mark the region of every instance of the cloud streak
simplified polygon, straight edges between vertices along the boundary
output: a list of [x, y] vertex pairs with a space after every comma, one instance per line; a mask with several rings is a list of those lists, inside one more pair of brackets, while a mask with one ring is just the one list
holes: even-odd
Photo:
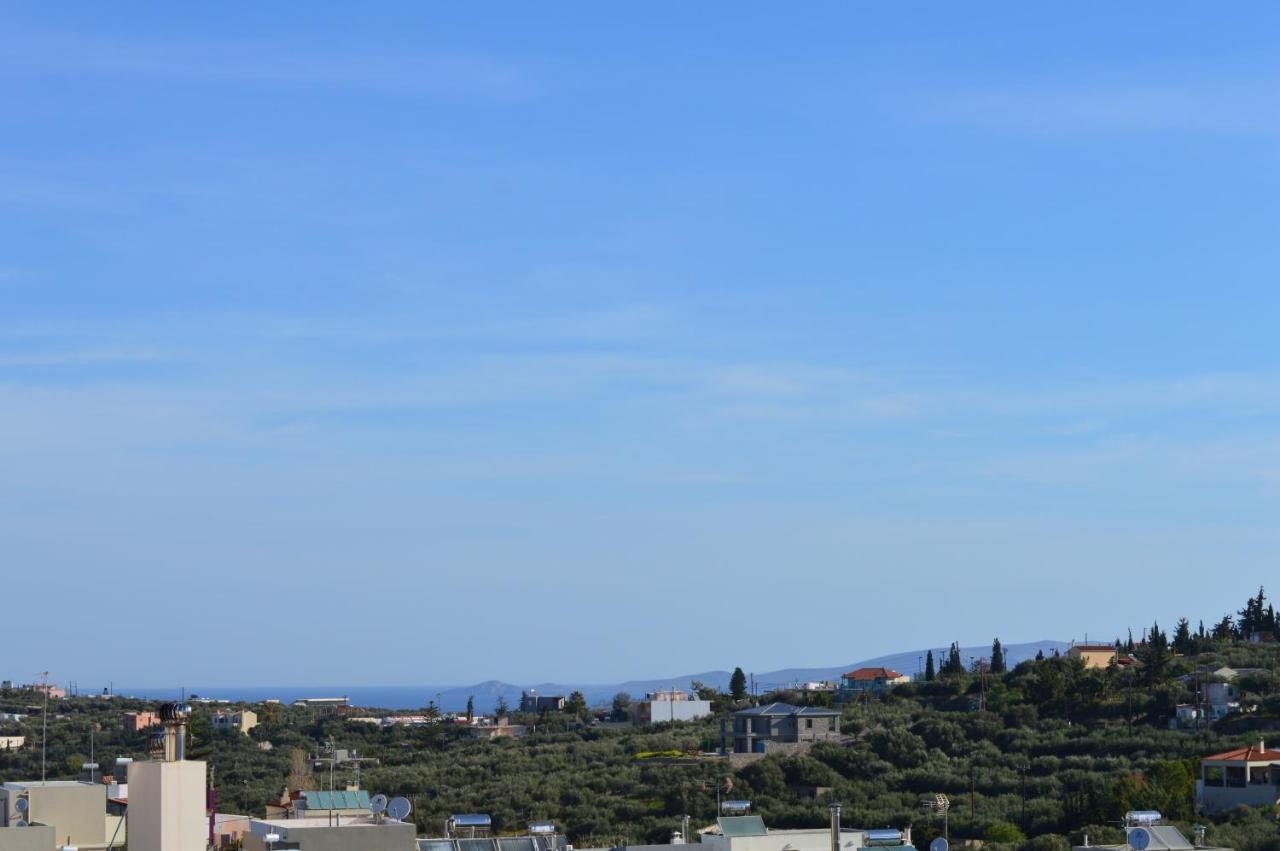
[[1099, 83], [1074, 86], [1031, 86], [961, 90], [928, 98], [918, 115], [927, 122], [1042, 136], [1093, 134], [1186, 132], [1216, 134], [1273, 136], [1280, 133], [1280, 122], [1272, 106], [1279, 72], [1269, 81], [1234, 81], [1170, 83], [1166, 81], [1145, 85]]
[[404, 98], [522, 100], [534, 96], [539, 89], [528, 68], [491, 56], [451, 49], [397, 50], [352, 50], [294, 42], [255, 43], [247, 41], [120, 38], [9, 29], [0, 52], [0, 75], [51, 78], [85, 77], [153, 80], [167, 84], [220, 84], [281, 91]]

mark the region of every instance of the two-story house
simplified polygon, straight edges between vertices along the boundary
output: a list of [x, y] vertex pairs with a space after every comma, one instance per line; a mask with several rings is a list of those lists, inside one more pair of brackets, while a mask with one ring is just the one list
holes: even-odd
[[211, 726], [218, 730], [232, 730], [246, 734], [258, 724], [257, 714], [250, 710], [238, 710], [236, 711], [221, 711], [213, 713], [210, 718]]
[[800, 707], [783, 703], [772, 703], [735, 712], [733, 721], [734, 753], [766, 753], [773, 749], [787, 750], [789, 745], [838, 739], [840, 711], [817, 707]]
[[910, 682], [910, 678], [892, 669], [884, 667], [865, 667], [843, 674], [841, 678], [841, 692], [846, 696], [858, 696], [869, 693], [879, 696], [896, 685]]
[[1197, 783], [1197, 796], [1201, 811], [1207, 814], [1224, 813], [1239, 805], [1272, 807], [1280, 801], [1280, 751], [1266, 749], [1265, 742], [1260, 740], [1256, 745], [1217, 754], [1204, 758], [1201, 763], [1201, 776]]
[[520, 711], [525, 713], [538, 714], [545, 712], [554, 712], [563, 711], [567, 703], [567, 698], [562, 695], [538, 695], [530, 693], [522, 693], [520, 705]]

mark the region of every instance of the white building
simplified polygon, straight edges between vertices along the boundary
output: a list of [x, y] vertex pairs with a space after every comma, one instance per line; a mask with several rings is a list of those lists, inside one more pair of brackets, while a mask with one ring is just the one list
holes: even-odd
[[672, 689], [648, 693], [644, 699], [636, 702], [633, 708], [634, 719], [637, 724], [647, 725], [675, 721], [692, 721], [710, 716], [711, 710], [710, 701], [696, 699], [683, 691]]
[[307, 851], [415, 851], [416, 828], [412, 823], [385, 819], [377, 820], [367, 815], [357, 819], [336, 823], [323, 816], [287, 819], [250, 819], [249, 830], [242, 837], [244, 851], [266, 851], [268, 847], [267, 837], [276, 837], [271, 844]]

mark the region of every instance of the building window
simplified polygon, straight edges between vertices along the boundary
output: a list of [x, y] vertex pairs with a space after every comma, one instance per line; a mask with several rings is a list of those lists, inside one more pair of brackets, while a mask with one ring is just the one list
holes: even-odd
[[813, 725], [813, 723], [812, 719], [806, 719], [806, 729], [812, 729]]

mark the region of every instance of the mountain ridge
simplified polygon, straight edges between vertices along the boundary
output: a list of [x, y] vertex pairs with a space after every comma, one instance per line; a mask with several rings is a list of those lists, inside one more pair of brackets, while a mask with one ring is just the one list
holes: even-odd
[[[520, 685], [497, 680], [489, 680], [471, 685], [438, 690], [442, 711], [463, 711], [469, 697], [474, 697], [477, 710], [492, 711], [501, 696], [513, 710], [517, 708], [522, 691], [551, 696], [581, 690], [589, 705], [608, 703], [618, 692], [627, 692], [633, 699], [660, 688], [689, 689], [691, 682], [698, 681], [708, 686], [727, 691], [731, 672], [722, 669], [662, 678], [635, 679], [613, 684], [568, 683], [548, 682]], [[753, 675], [757, 693], [802, 682], [838, 679], [841, 674], [860, 667], [889, 667], [909, 676], [920, 670], [925, 656], [932, 649], [935, 654], [935, 664], [941, 665], [948, 648], [927, 648], [894, 653], [837, 666], [784, 668]], [[1039, 652], [1065, 651], [1070, 645], [1065, 641], [1040, 640], [1002, 646], [1009, 666], [1033, 657]], [[961, 656], [967, 664], [972, 659], [990, 657], [990, 646], [960, 647]]]

